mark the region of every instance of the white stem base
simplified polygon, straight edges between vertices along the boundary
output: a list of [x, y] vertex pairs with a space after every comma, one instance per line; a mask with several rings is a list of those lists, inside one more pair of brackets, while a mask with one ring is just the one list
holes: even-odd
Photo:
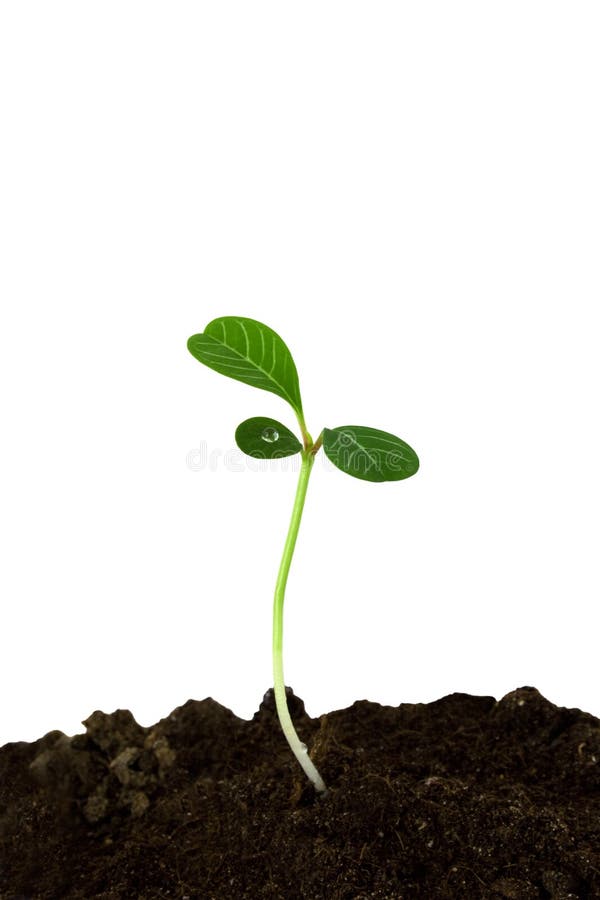
[[307, 746], [299, 738], [292, 723], [287, 704], [285, 688], [282, 684], [277, 684], [274, 689], [277, 712], [283, 732], [291, 749], [303, 770], [317, 792], [323, 795], [327, 792], [326, 785], [308, 754]]

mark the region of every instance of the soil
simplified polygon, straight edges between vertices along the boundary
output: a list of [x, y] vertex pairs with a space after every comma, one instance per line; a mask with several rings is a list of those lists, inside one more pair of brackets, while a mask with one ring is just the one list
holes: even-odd
[[363, 701], [312, 720], [300, 700], [287, 690], [292, 717], [328, 785], [328, 795], [317, 797], [292, 756], [280, 731], [270, 690], [251, 721], [242, 720], [213, 700], [189, 701], [151, 728], [140, 727], [129, 711], [95, 712], [83, 723], [87, 731], [71, 738], [56, 730], [32, 743], [12, 743], [0, 748], [0, 896], [1, 900], [177, 898], [181, 900], [300, 900], [411, 900], [415, 898], [516, 898], [600, 898], [600, 720], [577, 709], [558, 708], [530, 687], [522, 687], [499, 700], [456, 693], [432, 703], [391, 707]]

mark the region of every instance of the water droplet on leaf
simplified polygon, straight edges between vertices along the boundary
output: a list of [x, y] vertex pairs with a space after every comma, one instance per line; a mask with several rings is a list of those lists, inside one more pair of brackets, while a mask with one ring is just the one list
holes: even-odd
[[261, 436], [263, 440], [269, 443], [273, 443], [277, 441], [279, 437], [279, 433], [275, 428], [271, 427], [265, 427], [262, 432]]

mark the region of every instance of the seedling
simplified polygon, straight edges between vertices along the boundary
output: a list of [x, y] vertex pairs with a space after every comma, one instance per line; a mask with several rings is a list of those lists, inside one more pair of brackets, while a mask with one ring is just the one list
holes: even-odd
[[273, 611], [273, 672], [276, 709], [283, 732], [296, 758], [318, 793], [325, 794], [326, 786], [294, 728], [286, 701], [282, 651], [284, 594], [302, 515], [309, 479], [316, 455], [321, 447], [331, 462], [341, 471], [357, 478], [373, 482], [398, 481], [414, 475], [419, 467], [418, 457], [411, 447], [393, 434], [365, 426], [341, 426], [323, 429], [315, 442], [307, 430], [302, 405], [297, 370], [288, 347], [271, 328], [253, 319], [228, 316], [215, 319], [208, 324], [203, 332], [189, 338], [188, 349], [195, 358], [215, 371], [250, 385], [276, 394], [290, 404], [297, 418], [302, 440], [280, 422], [267, 417], [253, 417], [242, 422], [235, 431], [236, 443], [243, 452], [253, 458], [272, 459], [301, 454], [300, 473], [290, 522], [276, 582]]

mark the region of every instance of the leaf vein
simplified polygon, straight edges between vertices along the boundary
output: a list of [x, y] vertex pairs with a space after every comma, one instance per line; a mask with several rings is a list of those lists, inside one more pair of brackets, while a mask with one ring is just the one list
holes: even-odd
[[246, 347], [245, 355], [249, 358], [249, 343], [248, 334], [246, 329], [242, 321], [238, 320], [238, 324], [239, 324], [244, 334]]

